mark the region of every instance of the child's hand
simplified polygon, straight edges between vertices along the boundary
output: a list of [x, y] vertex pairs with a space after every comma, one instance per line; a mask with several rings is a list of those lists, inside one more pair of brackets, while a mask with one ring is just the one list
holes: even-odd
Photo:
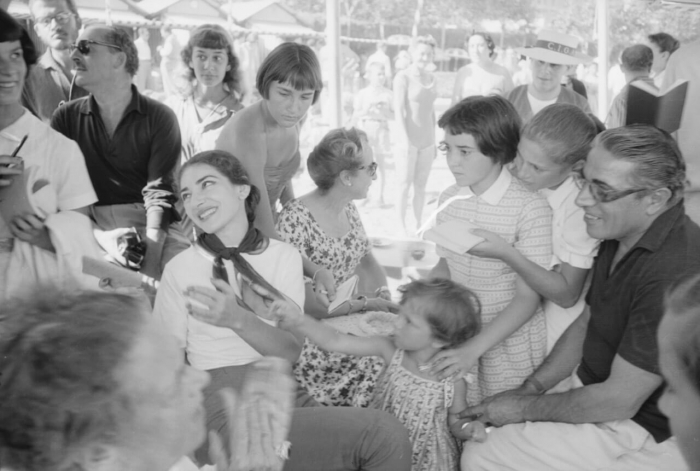
[[502, 259], [505, 257], [509, 250], [513, 250], [513, 247], [497, 234], [483, 229], [472, 229], [470, 232], [475, 235], [484, 238], [485, 240], [472, 247], [468, 252], [473, 255], [484, 258], [491, 258]]
[[485, 425], [481, 422], [477, 420], [462, 419], [452, 424], [450, 430], [453, 436], [458, 439], [463, 441], [468, 440], [475, 441], [480, 443], [485, 441], [488, 433]]
[[304, 319], [304, 314], [300, 308], [294, 302], [287, 300], [276, 300], [271, 304], [269, 314], [271, 319], [278, 321], [280, 327], [286, 330], [290, 330], [300, 326]]
[[466, 342], [465, 344], [455, 349], [442, 350], [435, 354], [430, 361], [431, 365], [431, 373], [438, 376], [439, 380], [455, 376], [459, 376], [466, 377], [473, 368], [477, 365], [480, 354], [475, 350], [470, 342]]

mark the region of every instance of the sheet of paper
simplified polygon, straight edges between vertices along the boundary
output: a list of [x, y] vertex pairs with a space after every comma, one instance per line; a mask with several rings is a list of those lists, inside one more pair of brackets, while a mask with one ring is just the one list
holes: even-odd
[[476, 245], [485, 239], [473, 234], [469, 230], [479, 228], [475, 224], [462, 220], [452, 220], [436, 226], [425, 232], [423, 237], [424, 239], [435, 243], [459, 254], [463, 254]]
[[347, 280], [337, 288], [336, 293], [336, 297], [333, 302], [329, 306], [329, 313], [333, 313], [335, 311], [345, 302], [351, 299], [354, 294], [356, 290], [359, 279], [357, 275], [353, 275], [352, 277]]

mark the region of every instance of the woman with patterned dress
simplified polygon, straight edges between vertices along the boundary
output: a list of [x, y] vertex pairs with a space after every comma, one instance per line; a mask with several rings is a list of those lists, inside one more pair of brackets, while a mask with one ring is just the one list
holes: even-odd
[[[371, 247], [353, 200], [366, 198], [368, 189], [376, 176], [376, 165], [365, 134], [354, 128], [350, 130], [340, 129], [330, 131], [313, 150], [308, 159], [308, 170], [318, 188], [310, 193], [289, 202], [280, 213], [277, 230], [281, 238], [294, 246], [312, 262], [331, 271], [338, 286], [357, 273], [359, 277], [359, 296], [341, 306], [332, 314], [311, 295], [307, 295], [304, 311], [318, 318], [368, 311], [388, 310], [396, 308], [387, 298], [386, 276], [371, 252]], [[327, 405], [368, 405], [376, 378], [383, 364], [372, 358], [356, 358], [344, 355], [327, 353], [307, 341], [295, 371], [298, 380], [318, 402]], [[307, 285], [309, 293], [313, 286]]]

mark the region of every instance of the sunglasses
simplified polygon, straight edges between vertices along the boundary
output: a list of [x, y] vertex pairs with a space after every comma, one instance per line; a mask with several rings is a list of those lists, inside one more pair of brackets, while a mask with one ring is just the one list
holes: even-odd
[[367, 173], [368, 173], [370, 177], [374, 177], [376, 175], [378, 164], [375, 162], [373, 162], [367, 166], [362, 166], [358, 168], [361, 169], [367, 169]]
[[92, 40], [83, 39], [74, 44], [70, 45], [70, 52], [72, 53], [76, 49], [83, 55], [88, 55], [90, 52], [90, 44], [100, 45], [113, 48], [122, 51], [122, 47], [115, 45], [101, 42]]
[[615, 201], [629, 195], [645, 191], [652, 191], [656, 189], [642, 188], [619, 190], [607, 190], [600, 187], [597, 183], [588, 181], [581, 171], [572, 174], [579, 189], [582, 190], [587, 188], [594, 200], [600, 203], [607, 203]]

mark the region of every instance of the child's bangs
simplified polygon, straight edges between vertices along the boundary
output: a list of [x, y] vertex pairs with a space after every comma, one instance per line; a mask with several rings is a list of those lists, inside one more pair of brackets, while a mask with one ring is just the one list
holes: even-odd
[[299, 65], [290, 70], [280, 78], [275, 80], [282, 84], [286, 83], [291, 85], [296, 91], [311, 90], [317, 91], [323, 87], [319, 76], [310, 68]]

